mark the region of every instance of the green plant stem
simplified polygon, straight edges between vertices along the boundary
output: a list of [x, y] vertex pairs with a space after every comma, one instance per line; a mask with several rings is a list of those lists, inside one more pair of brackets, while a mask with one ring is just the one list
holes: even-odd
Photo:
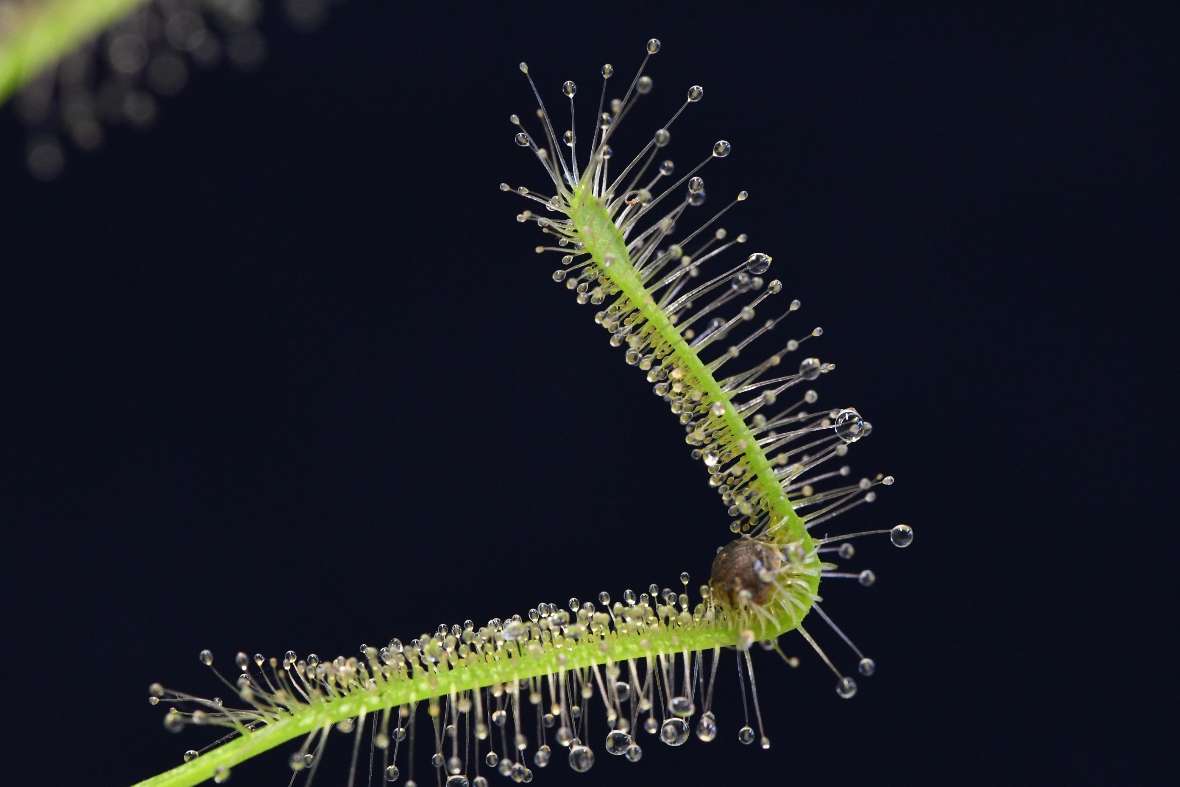
[[79, 45], [119, 18], [126, 14], [147, 0], [46, 0], [35, 6], [23, 11], [14, 29], [0, 40], [0, 104], [26, 83], [35, 77], [45, 68], [59, 60]]
[[311, 709], [270, 724], [202, 754], [190, 761], [139, 783], [136, 787], [190, 787], [213, 777], [220, 767], [230, 768], [294, 738], [360, 715], [504, 682], [560, 673], [568, 670], [659, 655], [666, 656], [733, 645], [738, 635], [737, 631], [726, 625], [704, 625], [686, 629], [666, 629], [639, 636], [613, 636], [604, 641], [593, 638], [559, 650], [551, 648], [541, 655], [513, 656], [494, 662], [471, 665], [465, 669], [382, 683], [373, 691], [336, 700], [321, 701]]
[[[713, 402], [721, 402], [724, 408], [723, 419], [738, 443], [744, 445], [745, 460], [756, 477], [755, 482], [768, 504], [772, 519], [786, 524], [775, 533], [778, 542], [802, 541], [805, 551], [811, 551], [812, 541], [803, 522], [795, 512], [765, 453], [711, 372], [644, 286], [629, 257], [626, 242], [601, 201], [593, 196], [588, 183], [582, 183], [575, 190], [570, 201], [572, 219], [580, 236], [599, 268], [629, 298], [660, 337], [671, 346], [677, 364], [688, 371]], [[612, 258], [610, 265], [604, 264], [607, 256]]]

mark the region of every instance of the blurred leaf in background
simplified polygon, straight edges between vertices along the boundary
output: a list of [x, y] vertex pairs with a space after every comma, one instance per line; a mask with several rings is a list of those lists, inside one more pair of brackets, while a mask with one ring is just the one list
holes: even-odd
[[[245, 71], [256, 67], [266, 55], [266, 44], [260, 28], [264, 13], [263, 0], [0, 0], [0, 104], [10, 98], [26, 129], [25, 158], [30, 175], [40, 180], [51, 181], [63, 173], [69, 148], [90, 152], [102, 146], [106, 131], [117, 126], [149, 128], [158, 117], [158, 100], [181, 91], [196, 72], [226, 62]], [[299, 29], [316, 28], [334, 0], [284, 0], [279, 3], [286, 19]]]

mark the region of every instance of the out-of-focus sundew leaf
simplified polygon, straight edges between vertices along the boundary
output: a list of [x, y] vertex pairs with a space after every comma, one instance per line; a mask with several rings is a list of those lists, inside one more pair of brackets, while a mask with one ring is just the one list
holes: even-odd
[[0, 104], [20, 87], [82, 42], [93, 36], [112, 22], [143, 4], [147, 0], [0, 0]]

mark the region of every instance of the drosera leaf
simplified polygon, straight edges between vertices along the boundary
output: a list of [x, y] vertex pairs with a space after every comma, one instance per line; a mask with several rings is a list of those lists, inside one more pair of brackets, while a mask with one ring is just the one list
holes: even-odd
[[148, 0], [44, 0], [40, 2], [28, 2], [15, 6], [0, 27], [0, 104], [4, 103], [17, 89], [114, 21], [129, 13]]
[[[584, 170], [579, 164], [573, 105], [578, 87], [566, 79], [560, 93], [570, 101], [570, 128], [562, 130], [548, 113], [527, 64], [519, 65], [538, 103], [542, 134], [535, 138], [518, 115], [511, 115], [515, 142], [540, 161], [552, 189], [500, 186], [540, 207], [517, 214], [548, 237], [535, 251], [562, 257], [552, 279], [575, 293], [576, 302], [601, 307], [593, 316], [685, 428], [685, 439], [727, 508], [733, 539], [716, 550], [708, 581], [690, 598], [688, 573], [680, 574], [680, 589], [650, 585], [645, 592], [600, 593], [596, 602], [572, 598], [563, 606], [544, 602], [522, 615], [451, 625], [329, 661], [288, 651], [281, 659], [237, 654], [235, 680], [216, 674], [241, 700], [234, 706], [152, 684], [148, 701], [169, 706], [164, 725], [175, 732], [191, 725], [229, 728], [231, 738], [140, 784], [174, 787], [227, 779], [235, 765], [297, 737], [303, 741], [287, 759], [297, 779], [311, 783], [331, 733], [352, 736], [348, 785], [355, 785], [363, 737], [383, 753], [378, 771], [387, 781], [416, 780], [415, 760], [398, 754], [415, 748], [415, 734], [433, 738], [433, 754], [422, 778], [457, 787], [485, 787], [484, 766], [523, 784], [560, 754], [577, 773], [593, 769], [597, 747], [633, 763], [642, 760], [641, 731], [672, 747], [715, 740], [722, 726], [713, 705], [719, 663], [734, 652], [745, 723], [732, 725], [740, 742], [769, 748], [751, 652], [757, 642], [793, 667], [799, 660], [784, 653], [778, 638], [796, 631], [835, 676], [837, 696], [851, 699], [859, 689], [802, 624], [818, 619], [856, 656], [859, 675], [869, 677], [878, 667], [820, 606], [820, 581], [853, 578], [867, 588], [876, 579], [872, 570], [844, 571], [837, 562], [855, 558], [851, 538], [887, 533], [896, 547], [909, 547], [914, 537], [909, 525], [832, 535], [811, 529], [876, 499], [877, 487], [893, 486], [893, 476], [851, 478], [848, 465], [832, 466], [873, 429], [854, 407], [811, 410], [819, 394], [806, 386], [836, 367], [811, 356], [787, 363], [803, 342], [823, 336], [817, 327], [742, 370], [742, 353], [801, 308], [793, 299], [778, 318], [755, 323], [756, 310], [783, 291], [781, 281], [763, 281], [773, 261], [767, 252], [740, 253], [717, 276], [703, 277], [704, 267], [748, 240], [715, 224], [749, 195], [745, 191], [701, 224], [688, 219], [707, 199], [701, 169], [732, 151], [729, 141], [719, 140], [702, 162], [662, 191], [657, 187], [676, 171], [672, 161], [655, 162], [681, 112], [704, 96], [699, 85], [620, 174], [611, 174], [613, 134], [634, 103], [653, 89], [645, 69], [662, 44], [651, 38], [645, 58], [622, 98], [604, 102], [614, 67], [603, 66], [603, 88]], [[199, 659], [217, 673], [212, 654], [204, 650]]]

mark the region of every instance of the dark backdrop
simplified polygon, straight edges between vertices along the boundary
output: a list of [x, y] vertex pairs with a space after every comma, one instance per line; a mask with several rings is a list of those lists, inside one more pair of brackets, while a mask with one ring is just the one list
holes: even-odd
[[[725, 136], [735, 153], [706, 172], [712, 200], [746, 187], [753, 199], [724, 224], [776, 256], [774, 272], [805, 305], [793, 329], [827, 328], [815, 351], [841, 368], [822, 383], [823, 403], [855, 403], [877, 428], [852, 454], [857, 471], [896, 473], [899, 483], [847, 525], [914, 524], [918, 538], [906, 553], [870, 542], [859, 552], [881, 577], [875, 588], [831, 587], [828, 605], [881, 666], [851, 703], [837, 699], [825, 669], [791, 639], [804, 664], [793, 672], [763, 658], [759, 680], [774, 748], [764, 753], [737, 745], [733, 684], [724, 683], [719, 742], [673, 752], [651, 741], [638, 767], [604, 756], [588, 778], [559, 765], [539, 774], [546, 784], [1143, 784], [1167, 781], [1146, 764], [1173, 692], [1168, 653], [1151, 642], [1175, 623], [1149, 610], [1170, 589], [1169, 521], [1154, 512], [1170, 489], [1149, 480], [1175, 434], [1155, 370], [1172, 357], [1150, 345], [1170, 332], [1165, 261], [1174, 258], [1174, 157], [1165, 144], [1165, 74], [1177, 66], [1163, 17], [1090, 6], [1035, 11], [895, 10], [876, 4], [767, 10], [720, 2], [697, 7], [601, 3], [567, 9], [552, 5], [401, 7], [354, 0], [311, 37], [268, 23], [271, 55], [258, 74], [206, 73], [164, 109], [152, 133], [115, 132], [99, 155], [74, 157], [62, 182], [38, 185], [23, 174], [20, 127], [10, 113], [0, 118], [0, 180], [3, 196], [5, 594], [10, 683], [35, 694], [22, 702], [57, 783], [124, 784], [172, 765], [201, 735], [168, 736], [146, 698], [150, 680], [217, 694], [197, 650], [336, 653], [451, 622], [521, 612], [538, 602], [673, 581], [682, 568], [702, 580], [727, 519], [660, 402], [533, 253], [538, 234], [512, 220], [522, 204], [496, 190], [500, 180], [540, 184], [540, 169], [513, 145], [508, 113], [533, 111], [517, 62], [527, 58], [550, 97], [567, 77], [593, 96], [602, 61], [630, 75], [650, 34], [662, 37], [652, 100], [629, 119], [633, 141], [649, 133], [695, 81], [707, 97], [676, 125], [670, 154], [684, 166]], [[235, 772], [235, 784], [285, 785], [285, 757], [278, 753]], [[325, 786], [344, 782], [344, 762], [320, 772]]]

